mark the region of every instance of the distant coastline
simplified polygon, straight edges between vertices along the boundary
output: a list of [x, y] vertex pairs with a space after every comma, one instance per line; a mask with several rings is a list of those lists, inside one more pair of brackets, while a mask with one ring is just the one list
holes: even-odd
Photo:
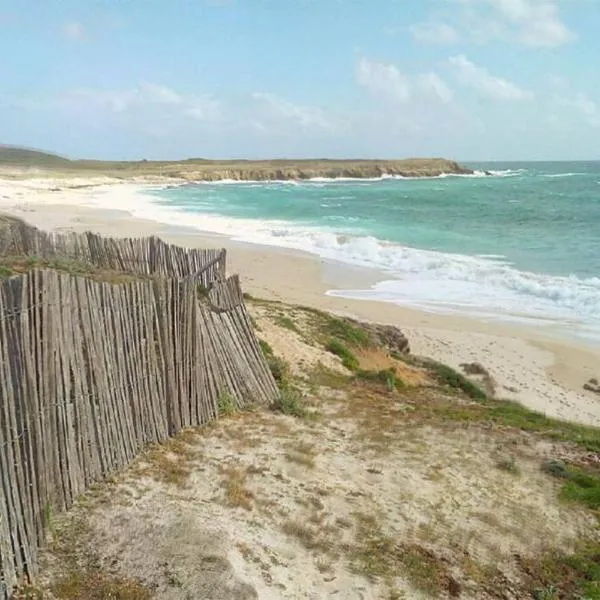
[[418, 177], [434, 177], [447, 174], [473, 174], [473, 170], [465, 167], [454, 161], [440, 158], [417, 158], [397, 160], [341, 160], [329, 159], [221, 160], [189, 159], [178, 161], [120, 161], [72, 160], [55, 155], [32, 150], [0, 145], [0, 169], [38, 170], [49, 171], [63, 175], [104, 175], [118, 178], [147, 177], [160, 177], [190, 181], [212, 181], [231, 180], [238, 181], [305, 180], [317, 178], [349, 178], [356, 179], [379, 178], [383, 176]]

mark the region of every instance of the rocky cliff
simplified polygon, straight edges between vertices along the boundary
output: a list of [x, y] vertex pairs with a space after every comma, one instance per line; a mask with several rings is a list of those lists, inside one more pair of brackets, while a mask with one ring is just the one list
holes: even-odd
[[290, 160], [283, 159], [254, 161], [250, 160], [219, 160], [191, 159], [179, 161], [118, 161], [72, 160], [46, 153], [0, 145], [0, 168], [39, 169], [67, 174], [71, 173], [115, 176], [120, 178], [137, 177], [168, 177], [191, 181], [236, 180], [301, 180], [319, 177], [328, 178], [376, 178], [385, 175], [412, 177], [428, 177], [446, 174], [469, 174], [473, 172], [453, 161], [439, 158], [419, 158], [399, 160], [348, 160], [314, 159]]
[[315, 178], [377, 178], [385, 175], [411, 177], [430, 177], [445, 174], [472, 174], [472, 170], [463, 167], [456, 162], [442, 159], [409, 159], [411, 160], [388, 161], [283, 161], [222, 162], [206, 161], [199, 162], [163, 164], [162, 168], [155, 166], [165, 175], [180, 177], [184, 179], [200, 181], [228, 180], [303, 180]]

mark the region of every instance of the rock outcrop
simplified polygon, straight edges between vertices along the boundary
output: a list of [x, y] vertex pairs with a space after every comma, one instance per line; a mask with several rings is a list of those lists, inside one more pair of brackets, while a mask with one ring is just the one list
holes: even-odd
[[191, 159], [176, 161], [153, 161], [149, 160], [129, 161], [73, 160], [55, 155], [33, 150], [0, 145], [0, 168], [39, 169], [71, 174], [104, 175], [121, 178], [162, 178], [167, 177], [186, 181], [253, 180], [261, 181], [278, 180], [304, 180], [314, 178], [378, 178], [383, 176], [432, 177], [448, 174], [473, 174], [472, 170], [464, 167], [453, 161], [440, 158], [414, 158], [398, 160], [360, 160], [311, 159], [289, 160], [285, 159], [265, 160], [223, 160]]
[[315, 161], [310, 160], [290, 161], [262, 161], [250, 162], [242, 161], [235, 163], [208, 161], [191, 161], [184, 166], [180, 162], [164, 166], [163, 173], [189, 180], [204, 181], [227, 180], [241, 181], [246, 180], [262, 181], [277, 180], [304, 180], [316, 178], [354, 178], [358, 179], [377, 178], [385, 176], [416, 177], [432, 177], [448, 174], [473, 174], [472, 170], [466, 168], [453, 161], [441, 159], [410, 159], [395, 161], [335, 161], [331, 160]]

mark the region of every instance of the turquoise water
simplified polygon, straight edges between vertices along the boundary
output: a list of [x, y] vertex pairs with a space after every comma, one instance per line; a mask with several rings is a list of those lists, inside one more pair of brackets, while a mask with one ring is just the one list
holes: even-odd
[[553, 163], [499, 164], [470, 164], [473, 169], [491, 171], [493, 176], [452, 176], [428, 179], [330, 180], [262, 183], [256, 182], [195, 184], [154, 191], [152, 207], [161, 213], [160, 219], [226, 234], [241, 240], [300, 249], [348, 263], [377, 268], [386, 272], [385, 280], [370, 290], [354, 290], [342, 294], [363, 298], [375, 298], [440, 311], [474, 312], [490, 317], [525, 318], [540, 322], [548, 319], [561, 320], [577, 333], [590, 334], [600, 323], [600, 163]]

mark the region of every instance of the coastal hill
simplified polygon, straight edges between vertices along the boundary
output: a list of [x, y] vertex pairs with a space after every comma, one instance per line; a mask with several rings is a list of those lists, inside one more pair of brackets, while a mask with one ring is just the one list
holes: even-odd
[[71, 160], [54, 154], [28, 149], [0, 145], [0, 167], [50, 170], [67, 175], [72, 173], [104, 175], [121, 178], [138, 177], [166, 177], [192, 181], [235, 180], [266, 180], [307, 179], [319, 177], [332, 178], [346, 177], [353, 178], [370, 178], [392, 175], [410, 177], [428, 177], [446, 174], [469, 174], [473, 172], [454, 161], [439, 158], [412, 158], [400, 160], [362, 160], [308, 159], [290, 160], [286, 159], [268, 160], [213, 160], [194, 158], [178, 161], [121, 161]]

